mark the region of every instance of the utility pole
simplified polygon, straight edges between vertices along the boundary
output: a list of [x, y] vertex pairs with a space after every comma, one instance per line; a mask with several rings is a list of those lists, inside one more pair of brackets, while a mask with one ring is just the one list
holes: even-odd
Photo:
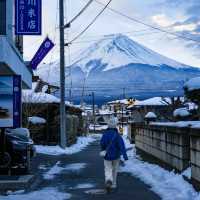
[[92, 92], [92, 99], [93, 113], [93, 128], [95, 134], [95, 105], [94, 92]]
[[65, 55], [64, 36], [64, 0], [59, 0], [59, 20], [60, 38], [60, 144], [62, 148], [66, 148], [67, 143], [66, 132], [66, 122], [65, 103]]
[[125, 87], [124, 89], [123, 87], [123, 99], [126, 99]]

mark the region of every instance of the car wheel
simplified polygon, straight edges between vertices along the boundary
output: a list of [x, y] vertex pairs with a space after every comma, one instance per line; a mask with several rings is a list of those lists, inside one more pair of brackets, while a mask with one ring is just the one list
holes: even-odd
[[11, 162], [11, 157], [9, 153], [7, 152], [3, 153], [4, 154], [0, 153], [0, 168], [8, 168], [10, 166]]

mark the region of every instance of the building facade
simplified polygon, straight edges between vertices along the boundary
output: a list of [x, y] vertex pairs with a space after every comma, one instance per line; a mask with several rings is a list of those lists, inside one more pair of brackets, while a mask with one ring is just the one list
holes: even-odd
[[14, 31], [14, 0], [0, 0], [0, 54], [0, 75], [21, 75], [22, 81], [22, 87], [25, 88], [31, 88], [32, 82], [32, 70], [27, 66], [26, 66], [22, 56], [23, 50], [23, 40], [21, 36], [15, 36]]

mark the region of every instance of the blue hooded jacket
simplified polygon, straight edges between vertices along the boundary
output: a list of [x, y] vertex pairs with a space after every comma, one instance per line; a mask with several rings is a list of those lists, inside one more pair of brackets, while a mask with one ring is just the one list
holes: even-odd
[[[119, 159], [122, 154], [125, 160], [128, 160], [128, 158], [127, 156], [124, 142], [122, 138], [119, 134], [117, 129], [115, 128], [108, 128], [103, 134], [100, 144], [101, 144], [101, 149], [103, 152], [105, 149], [107, 153], [105, 157], [103, 158], [106, 160], [112, 161], [113, 160]], [[112, 140], [112, 145], [111, 143]]]

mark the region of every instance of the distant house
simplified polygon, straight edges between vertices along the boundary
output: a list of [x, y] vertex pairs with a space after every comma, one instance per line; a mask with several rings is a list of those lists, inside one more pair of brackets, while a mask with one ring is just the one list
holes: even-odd
[[166, 98], [160, 97], [155, 97], [141, 101], [138, 101], [134, 104], [128, 107], [127, 109], [131, 111], [131, 121], [136, 122], [144, 122], [145, 118], [145, 117], [149, 112], [153, 112], [157, 116], [157, 120], [162, 121], [167, 121], [171, 119], [169, 118], [174, 116], [173, 115], [174, 108], [178, 108], [182, 103], [183, 99], [181, 98], [172, 98], [164, 97]]
[[111, 101], [106, 104], [106, 108], [111, 111], [115, 112], [123, 110], [126, 110], [127, 107], [133, 104], [134, 104], [135, 100], [136, 99], [129, 98], [131, 99], [123, 99], [119, 100]]
[[[32, 90], [23, 90], [22, 94], [23, 108], [23, 126], [28, 127], [30, 130], [31, 136], [36, 144], [58, 144], [59, 140], [60, 132], [59, 134], [60, 128], [60, 99], [53, 95], [43, 92], [34, 92], [34, 86]], [[76, 136], [80, 134], [85, 134], [85, 123], [84, 119], [82, 115], [82, 110], [79, 108], [70, 104], [67, 100], [65, 104], [66, 106], [66, 124], [67, 138], [70, 145], [76, 141]], [[34, 121], [45, 121], [45, 123], [31, 123]], [[33, 118], [35, 120], [29, 120]]]
[[32, 71], [25, 63], [22, 56], [23, 50], [23, 40], [22, 36], [15, 36], [14, 34], [13, 27], [14, 21], [13, 23], [14, 17], [13, 18], [14, 4], [14, 0], [1, 0], [0, 3], [0, 48], [1, 46], [0, 55], [0, 75], [21, 75], [22, 79], [22, 87], [27, 88], [31, 88], [32, 80]]
[[105, 105], [104, 105], [103, 109], [109, 111], [109, 116], [110, 114], [111, 113], [116, 116], [117, 116], [120, 122], [127, 122], [130, 116], [129, 110], [126, 109], [130, 106], [133, 105], [134, 105], [137, 100], [130, 98], [129, 99], [125, 99], [117, 100], [109, 102]]
[[59, 89], [59, 87], [55, 85], [53, 85], [45, 81], [44, 81], [40, 78], [38, 77], [40, 76], [34, 76], [33, 79], [33, 91], [37, 93], [38, 92], [42, 92], [50, 94], [55, 94], [55, 91], [56, 93]]

